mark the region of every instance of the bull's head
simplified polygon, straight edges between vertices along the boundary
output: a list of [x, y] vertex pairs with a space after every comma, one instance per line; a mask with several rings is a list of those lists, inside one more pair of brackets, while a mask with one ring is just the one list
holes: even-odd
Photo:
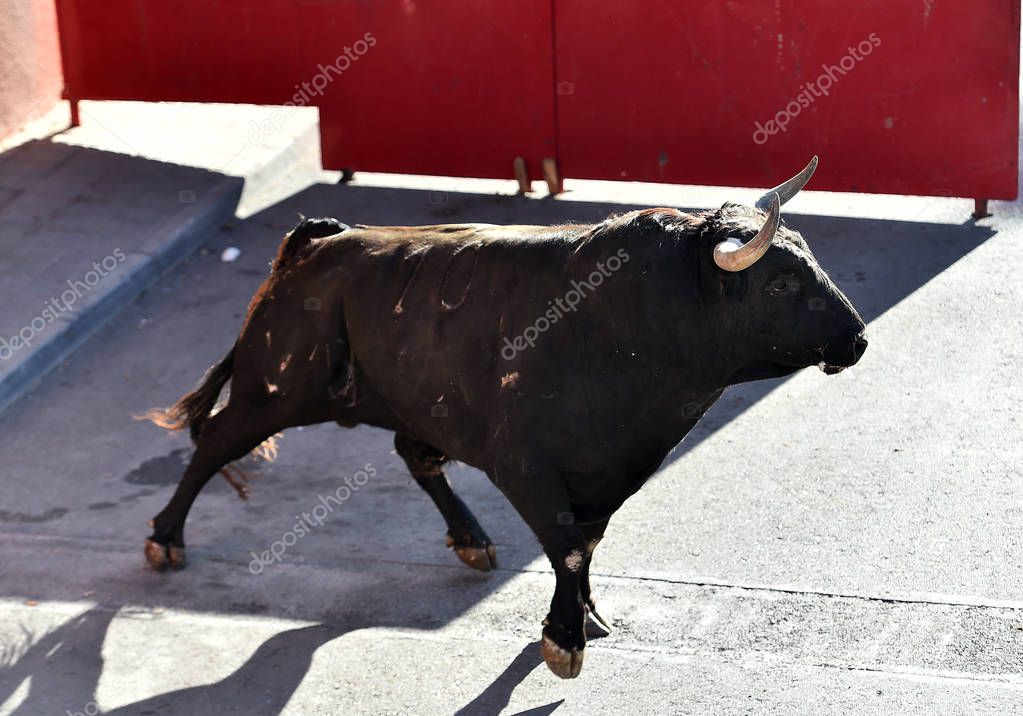
[[779, 208], [803, 188], [814, 172], [818, 160], [815, 156], [799, 174], [763, 195], [754, 208], [727, 203], [710, 220], [704, 246], [711, 250], [717, 287], [721, 294], [722, 328], [730, 333], [736, 344], [748, 347], [749, 355], [735, 356], [743, 367], [735, 378], [739, 381], [784, 375], [804, 367], [818, 365], [826, 374], [836, 373], [858, 361], [867, 346], [864, 323], [849, 301], [823, 270], [799, 233], [781, 225]]

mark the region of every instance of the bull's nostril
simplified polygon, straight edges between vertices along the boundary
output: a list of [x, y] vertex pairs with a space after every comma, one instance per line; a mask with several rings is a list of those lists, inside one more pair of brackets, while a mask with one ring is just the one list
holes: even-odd
[[860, 333], [854, 340], [853, 345], [853, 350], [854, 360], [858, 361], [865, 351], [867, 347], [868, 343], [864, 333]]

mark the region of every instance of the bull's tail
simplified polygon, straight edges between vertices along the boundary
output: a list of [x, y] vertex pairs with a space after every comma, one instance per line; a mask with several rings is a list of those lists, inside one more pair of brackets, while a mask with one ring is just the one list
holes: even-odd
[[193, 442], [197, 441], [203, 426], [216, 404], [222, 389], [232, 375], [235, 348], [233, 347], [225, 357], [207, 371], [198, 387], [183, 396], [172, 406], [164, 410], [151, 410], [144, 416], [160, 427], [171, 430], [182, 430], [188, 428]]
[[[192, 391], [183, 396], [172, 406], [164, 410], [155, 409], [147, 412], [143, 417], [163, 428], [176, 431], [188, 428], [193, 443], [197, 443], [202, 431], [203, 426], [215, 408], [222, 389], [233, 374], [234, 348], [233, 346], [225, 357], [207, 371], [199, 385]], [[221, 467], [220, 472], [242, 500], [247, 499], [249, 492], [249, 477], [247, 473], [236, 466], [228, 465]], [[253, 450], [254, 454], [266, 460], [273, 460], [277, 453], [277, 434], [268, 438]]]
[[[225, 357], [207, 371], [199, 385], [195, 389], [183, 396], [172, 406], [164, 410], [154, 409], [147, 412], [141, 419], [146, 419], [165, 429], [177, 431], [188, 428], [193, 444], [198, 442], [204, 425], [214, 410], [223, 388], [233, 375], [235, 346], [227, 353]], [[250, 303], [246, 324], [275, 276], [287, 269], [294, 261], [296, 256], [315, 239], [328, 237], [346, 231], [349, 227], [335, 219], [327, 218], [308, 219], [300, 216], [300, 223], [284, 238], [272, 267], [271, 278], [265, 281]], [[226, 465], [219, 471], [244, 500], [247, 494], [248, 476], [236, 466]], [[277, 434], [268, 438], [253, 450], [254, 454], [267, 460], [273, 460], [277, 453]]]

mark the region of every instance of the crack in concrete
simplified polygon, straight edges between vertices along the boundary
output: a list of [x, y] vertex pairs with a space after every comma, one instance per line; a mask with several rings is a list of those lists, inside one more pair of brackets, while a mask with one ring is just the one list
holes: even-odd
[[[912, 596], [880, 595], [800, 588], [781, 585], [755, 584], [704, 579], [696, 580], [676, 579], [646, 575], [627, 575], [591, 572], [592, 579], [644, 583], [660, 583], [708, 589], [720, 589], [834, 599], [843, 599], [878, 603], [992, 609], [1023, 610], [1023, 601], [1000, 599], [971, 595], [949, 595], [933, 593], [919, 593]], [[109, 551], [127, 554], [132, 552], [119, 542], [82, 536], [55, 536], [0, 530], [0, 534], [7, 540], [22, 540], [46, 542], [51, 545], [73, 549], [87, 543]], [[346, 556], [346, 560], [359, 563], [388, 564], [408, 567], [461, 570], [462, 565]], [[241, 565], [248, 563], [232, 558], [226, 550], [197, 547], [192, 549], [193, 554], [222, 564]], [[291, 568], [336, 569], [338, 562], [317, 562], [308, 559], [301, 563], [291, 564]], [[550, 570], [524, 568], [514, 569], [501, 567], [494, 572], [545, 575], [553, 574]]]

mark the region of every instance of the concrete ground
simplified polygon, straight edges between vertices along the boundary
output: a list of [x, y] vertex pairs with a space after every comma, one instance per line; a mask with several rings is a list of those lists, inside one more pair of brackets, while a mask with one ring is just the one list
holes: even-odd
[[[736, 190], [572, 182], [562, 199], [511, 197], [509, 183], [364, 175], [347, 187], [327, 173], [314, 185], [211, 234], [205, 247], [157, 283], [0, 419], [0, 714], [86, 713], [490, 714], [735, 713], [1014, 713], [1023, 701], [1023, 611], [1021, 398], [1022, 219], [1016, 205], [994, 203], [995, 218], [972, 222], [967, 201], [806, 193], [787, 205], [786, 215], [869, 322], [870, 349], [857, 367], [833, 378], [811, 369], [787, 379], [731, 388], [656, 475], [615, 517], [595, 557], [593, 584], [614, 634], [589, 645], [581, 678], [559, 681], [542, 665], [537, 641], [554, 580], [534, 537], [482, 473], [455, 466], [451, 480], [497, 544], [501, 568], [489, 575], [471, 571], [443, 547], [443, 521], [393, 453], [390, 433], [324, 426], [286, 432], [277, 461], [253, 466], [253, 495], [242, 503], [219, 477], [201, 495], [188, 522], [189, 568], [161, 575], [145, 569], [141, 549], [149, 520], [167, 501], [190, 453], [187, 440], [134, 419], [150, 407], [170, 404], [227, 350], [283, 233], [301, 212], [359, 223], [412, 224], [462, 220], [531, 223], [597, 219], [635, 205], [716, 206], [726, 197], [748, 202], [755, 193]], [[288, 546], [280, 562], [253, 564], [253, 556], [288, 538], [295, 520], [368, 464], [376, 472], [317, 528]], [[229, 245], [242, 251], [233, 264], [219, 259]]]

